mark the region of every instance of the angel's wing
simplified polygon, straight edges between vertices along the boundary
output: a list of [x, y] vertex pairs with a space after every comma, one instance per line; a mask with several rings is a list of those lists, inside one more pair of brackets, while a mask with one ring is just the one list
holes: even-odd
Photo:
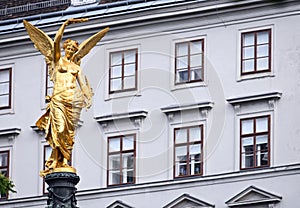
[[28, 33], [30, 38], [34, 44], [34, 45], [45, 57], [47, 64], [50, 66], [53, 61], [53, 57], [54, 43], [52, 39], [45, 33], [41, 30], [37, 28], [25, 20], [23, 20], [23, 23]]
[[81, 59], [90, 52], [90, 51], [104, 36], [108, 31], [109, 29], [108, 27], [95, 34], [80, 44], [77, 52], [74, 54], [73, 59], [74, 62], [79, 65]]

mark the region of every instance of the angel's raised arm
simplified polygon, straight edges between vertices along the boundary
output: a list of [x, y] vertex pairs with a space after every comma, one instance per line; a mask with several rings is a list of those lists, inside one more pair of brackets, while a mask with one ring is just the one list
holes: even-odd
[[71, 18], [71, 19], [66, 20], [62, 25], [59, 30], [58, 30], [54, 39], [54, 63], [58, 62], [61, 56], [61, 48], [60, 46], [64, 31], [66, 26], [70, 24], [82, 22], [87, 21], [87, 19], [75, 19]]

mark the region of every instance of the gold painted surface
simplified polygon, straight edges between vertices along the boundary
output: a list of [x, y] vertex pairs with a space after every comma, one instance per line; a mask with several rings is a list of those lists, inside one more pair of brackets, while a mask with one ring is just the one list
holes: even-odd
[[53, 94], [50, 96], [46, 96], [46, 100], [49, 102], [47, 106], [46, 111], [39, 119], [36, 123], [37, 127], [45, 132], [45, 138], [52, 149], [51, 155], [47, 160], [45, 164], [45, 169], [40, 172], [41, 177], [53, 172], [63, 171], [68, 172], [77, 172], [74, 168], [68, 165], [71, 158], [74, 142], [75, 128], [79, 120], [82, 108], [90, 108], [92, 104], [93, 91], [86, 77], [83, 77], [80, 65], [81, 59], [90, 52], [90, 51], [104, 35], [108, 32], [109, 28], [106, 28], [87, 39], [79, 45], [77, 41], [68, 39], [63, 44], [63, 48], [65, 52], [63, 57], [61, 53], [61, 42], [65, 27], [71, 24], [87, 21], [87, 19], [67, 19], [62, 25], [57, 32], [53, 41], [48, 35], [25, 20], [22, 21], [34, 45], [45, 57], [51, 81], [53, 81]]

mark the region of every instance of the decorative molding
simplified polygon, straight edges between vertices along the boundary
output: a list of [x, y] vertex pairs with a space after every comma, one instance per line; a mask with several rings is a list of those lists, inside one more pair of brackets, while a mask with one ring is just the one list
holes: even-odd
[[271, 92], [267, 93], [260, 94], [245, 96], [232, 98], [228, 98], [227, 101], [230, 104], [235, 106], [236, 105], [245, 104], [243, 103], [252, 102], [256, 102], [266, 100], [277, 100], [281, 98], [282, 94], [281, 92]]
[[230, 199], [226, 203], [228, 207], [232, 207], [245, 205], [258, 204], [266, 204], [266, 203], [271, 207], [276, 203], [280, 202], [282, 199], [282, 197], [271, 193], [267, 191], [261, 189], [254, 186], [251, 186], [249, 187]]
[[165, 107], [161, 108], [161, 111], [167, 115], [169, 120], [170, 121], [174, 120], [174, 117], [175, 113], [179, 112], [183, 112], [183, 111], [199, 109], [203, 117], [207, 117], [208, 113], [208, 109], [209, 111], [213, 106], [214, 103], [210, 101], [205, 102], [193, 104], [177, 105], [172, 105]]
[[126, 204], [119, 200], [116, 201], [107, 207], [108, 208], [134, 208]]
[[116, 120], [130, 119], [132, 123], [136, 126], [140, 126], [142, 119], [146, 117], [148, 113], [148, 112], [143, 110], [141, 111], [127, 112], [125, 113], [113, 114], [101, 116], [94, 117], [95, 120], [104, 128], [106, 128], [107, 127], [109, 122], [118, 121]]
[[163, 208], [183, 207], [199, 207], [212, 208], [216, 206], [209, 203], [203, 201], [191, 196], [188, 194], [184, 194], [182, 195], [165, 206]]
[[21, 131], [21, 128], [10, 128], [8, 129], [1, 129], [0, 132], [0, 136], [10, 136], [8, 137], [14, 136], [12, 137], [19, 135]]

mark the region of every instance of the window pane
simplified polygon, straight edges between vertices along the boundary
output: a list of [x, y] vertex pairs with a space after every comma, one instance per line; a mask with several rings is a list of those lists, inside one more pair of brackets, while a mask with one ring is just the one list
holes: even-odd
[[262, 57], [270, 55], [269, 54], [269, 49], [268, 45], [259, 45], [261, 46], [257, 46], [257, 57]]
[[0, 82], [6, 82], [10, 80], [9, 78], [10, 72], [9, 74], [9, 70], [0, 70]]
[[0, 153], [0, 167], [7, 166], [8, 166], [8, 153], [6, 152], [2, 152], [4, 153]]
[[256, 139], [257, 150], [264, 150], [268, 149], [268, 135], [264, 135], [262, 136], [257, 136]]
[[8, 169], [0, 169], [0, 173], [6, 177], [10, 177], [8, 175]]
[[189, 131], [189, 140], [190, 142], [197, 141], [201, 141], [201, 130], [200, 132], [201, 128], [199, 127], [192, 127], [194, 128], [190, 128]]
[[184, 56], [186, 57], [181, 57], [177, 58], [177, 69], [188, 68], [188, 57]]
[[134, 154], [132, 153], [125, 153], [127, 154], [122, 154], [122, 160], [123, 164], [122, 165], [123, 169], [133, 169], [134, 167]]
[[191, 43], [190, 41], [191, 54], [203, 53], [202, 52], [202, 41], [192, 41]]
[[9, 95], [4, 95], [6, 96], [0, 96], [0, 107], [4, 107], [9, 106]]
[[53, 93], [53, 88], [47, 88], [47, 95], [52, 95]]
[[124, 63], [126, 64], [130, 63], [134, 63], [136, 62], [135, 58], [136, 60], [136, 51], [134, 50], [130, 50], [132, 51], [128, 51], [124, 52]]
[[111, 56], [111, 63], [112, 67], [114, 65], [121, 65], [122, 63], [122, 52], [115, 52], [117, 53], [112, 53]]
[[178, 43], [180, 44], [176, 44], [177, 52], [177, 56], [184, 56], [188, 55], [188, 43]]
[[257, 166], [265, 166], [269, 164], [269, 157], [267, 152], [258, 152], [256, 158], [256, 162]]
[[190, 145], [189, 148], [190, 160], [193, 159], [195, 159], [195, 155], [199, 155], [201, 152], [201, 146], [200, 144], [196, 144], [194, 145]]
[[135, 73], [136, 65], [134, 64], [128, 64], [124, 66], [124, 76], [130, 76], [135, 75]]
[[258, 32], [257, 35], [257, 44], [261, 44], [268, 43], [269, 41], [269, 33], [268, 31], [264, 31], [262, 32]]
[[111, 91], [120, 90], [122, 89], [122, 80], [120, 79], [112, 79], [111, 81], [111, 85], [110, 88], [111, 86]]
[[265, 70], [269, 69], [269, 58], [259, 58], [261, 59], [257, 59], [257, 68], [258, 72], [260, 70]]
[[122, 77], [122, 66], [115, 66], [111, 68], [111, 78], [115, 78]]
[[190, 58], [190, 67], [197, 67], [202, 66], [202, 55], [192, 55]]
[[256, 119], [256, 132], [264, 132], [268, 131], [268, 117], [264, 117], [266, 118], [260, 118]]
[[176, 147], [175, 150], [175, 161], [176, 173], [175, 171], [176, 176], [180, 176], [187, 175], [187, 150], [186, 146], [182, 147]]
[[201, 79], [202, 81], [202, 70], [201, 68], [197, 68], [195, 69], [191, 69], [190, 74], [190, 81], [195, 80], [199, 80]]
[[176, 80], [177, 84], [179, 82], [183, 82], [188, 81], [188, 71], [187, 69], [185, 70], [178, 70], [176, 76]]
[[254, 150], [254, 146], [253, 146], [254, 144], [253, 137], [245, 137], [247, 138], [242, 138], [242, 152], [253, 152]]
[[110, 155], [109, 158], [109, 170], [120, 170], [120, 156], [119, 154], [117, 155]]
[[186, 143], [187, 141], [187, 129], [177, 129], [175, 132], [175, 142], [176, 144], [181, 143]]
[[254, 47], [247, 47], [243, 49], [243, 59], [251, 59], [249, 58], [253, 59], [254, 57]]
[[242, 154], [242, 168], [246, 168], [253, 167], [254, 165], [254, 155], [252, 154]]
[[123, 183], [133, 183], [134, 181], [134, 171], [130, 170], [129, 171], [127, 170], [125, 171], [123, 171], [123, 178], [122, 176], [123, 180]]
[[115, 184], [120, 184], [120, 172], [118, 171], [110, 171], [109, 174], [109, 183], [110, 185]]
[[0, 83], [0, 95], [7, 94], [9, 94], [9, 83]]
[[247, 119], [249, 120], [242, 120], [242, 135], [252, 133], [254, 133], [254, 127], [253, 123], [254, 124], [252, 119]]
[[243, 61], [243, 72], [250, 72], [254, 71], [254, 61], [252, 58], [251, 60], [247, 60]]
[[243, 37], [243, 46], [247, 46], [254, 45], [254, 33], [247, 33], [249, 34], [244, 34]]
[[124, 89], [128, 89], [135, 88], [135, 76], [131, 76], [129, 77], [125, 77], [124, 80]]
[[123, 152], [125, 150], [133, 150], [134, 148], [134, 136], [127, 136], [123, 138], [123, 150], [122, 148]]
[[120, 138], [112, 138], [110, 139], [109, 140], [109, 152], [112, 152], [121, 151], [120, 146]]
[[185, 162], [187, 161], [187, 147], [185, 146], [179, 146], [181, 147], [176, 147], [175, 149], [176, 161]]

